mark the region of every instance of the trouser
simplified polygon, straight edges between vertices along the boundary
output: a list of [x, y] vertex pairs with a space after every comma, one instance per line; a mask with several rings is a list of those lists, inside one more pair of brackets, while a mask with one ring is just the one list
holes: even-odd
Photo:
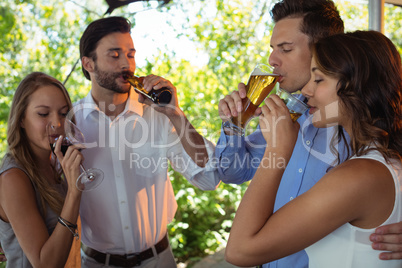
[[[132, 266], [138, 268], [176, 268], [177, 266], [175, 262], [173, 254], [170, 245], [167, 249], [155, 256], [142, 262], [140, 266]], [[81, 268], [98, 268], [102, 267], [121, 268], [125, 268], [123, 267], [115, 266], [111, 266], [106, 263], [100, 263], [85, 254], [81, 248]]]

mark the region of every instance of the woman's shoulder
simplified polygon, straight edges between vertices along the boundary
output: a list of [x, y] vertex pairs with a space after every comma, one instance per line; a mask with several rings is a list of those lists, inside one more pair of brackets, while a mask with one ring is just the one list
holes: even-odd
[[31, 181], [27, 174], [24, 170], [18, 168], [18, 165], [9, 165], [0, 175], [0, 199], [1, 215], [3, 220], [8, 221], [9, 219], [8, 215], [5, 215], [4, 211], [19, 211], [19, 207], [31, 206], [31, 204], [35, 204], [37, 203], [32, 201], [36, 200], [36, 193]]
[[12, 170], [12, 168], [15, 172], [15, 169], [22, 170], [20, 171], [24, 172], [28, 177], [29, 175], [24, 167], [20, 165], [16, 159], [9, 153], [7, 153], [4, 157], [1, 164], [0, 171], [0, 175], [1, 175], [7, 171]]
[[11, 167], [0, 174], [0, 186], [2, 189], [2, 191], [7, 191], [18, 192], [33, 189], [32, 183], [25, 171], [17, 167]]
[[391, 178], [393, 175], [393, 171], [399, 169], [400, 171], [402, 164], [399, 159], [385, 159], [383, 155], [377, 150], [369, 150], [366, 154], [358, 156], [354, 156], [349, 159], [335, 168], [341, 172], [345, 172], [356, 175], [362, 175], [357, 178], [365, 179], [367, 180], [368, 178], [377, 179], [377, 180], [387, 175]]
[[375, 159], [360, 157], [352, 158], [335, 167], [326, 174], [323, 179], [330, 182], [332, 186], [337, 185], [344, 190], [348, 189], [352, 193], [355, 198], [369, 199], [376, 197], [382, 197], [391, 193], [395, 193], [395, 184], [393, 175], [387, 163]]
[[350, 223], [358, 227], [365, 228], [373, 228], [378, 226], [386, 220], [393, 210], [395, 198], [395, 191], [396, 187], [393, 175], [386, 163], [371, 158], [359, 157], [355, 157], [343, 163], [336, 167], [328, 173], [329, 177], [334, 183], [342, 196], [350, 200], [350, 208], [355, 216]]
[[360, 157], [354, 157], [344, 162], [336, 167], [332, 171], [337, 174], [337, 178], [340, 174], [344, 178], [353, 178], [357, 183], [361, 180], [366, 182], [370, 179], [377, 181], [381, 180], [380, 178], [388, 175], [391, 177], [389, 170], [388, 165], [383, 158], [380, 158], [368, 156], [364, 156]]
[[4, 191], [9, 192], [9, 191], [14, 192], [27, 191], [25, 190], [31, 191], [33, 187], [32, 188], [32, 183], [26, 170], [20, 166], [14, 158], [10, 154], [6, 154], [3, 160], [2, 165], [0, 169], [0, 184], [2, 192], [4, 193]]
[[26, 172], [24, 168], [18, 164], [17, 160], [9, 153], [7, 153], [3, 158], [1, 162], [0, 171], [0, 175], [8, 170], [16, 168]]

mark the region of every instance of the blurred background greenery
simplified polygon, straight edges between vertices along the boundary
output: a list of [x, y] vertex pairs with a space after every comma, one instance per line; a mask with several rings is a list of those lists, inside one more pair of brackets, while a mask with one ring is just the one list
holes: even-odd
[[[273, 25], [269, 13], [274, 1], [266, 0], [232, 0], [228, 1], [212, 0], [197, 0], [179, 1], [173, 0], [164, 5], [156, 1], [137, 2], [125, 7], [116, 9], [112, 14], [126, 16], [133, 24], [133, 37], [137, 52], [137, 75], [156, 74], [167, 78], [177, 87], [180, 105], [196, 129], [213, 142], [218, 141], [221, 123], [218, 114], [218, 103], [222, 97], [236, 89], [239, 82], [245, 82], [256, 62], [268, 62], [270, 50], [269, 41]], [[57, 0], [10, 0], [0, 2], [0, 79], [2, 83], [0, 90], [0, 159], [6, 153], [6, 130], [9, 109], [14, 91], [21, 79], [31, 71], [41, 71], [49, 74], [64, 82], [74, 102], [89, 93], [90, 85], [81, 72], [78, 47], [80, 35], [90, 22], [103, 16], [107, 8], [106, 2], [102, 0], [61, 1]], [[190, 267], [203, 257], [225, 247], [236, 208], [248, 184], [238, 185], [221, 184], [216, 191], [203, 192], [193, 187], [179, 174], [170, 169], [169, 174], [176, 196], [178, 208], [175, 218], [169, 225], [169, 233], [174, 254], [179, 263], [184, 263]], [[348, 31], [368, 29], [368, 1], [355, 1], [335, 0]], [[385, 5], [385, 34], [393, 40], [402, 54], [402, 8], [391, 5]], [[249, 127], [253, 129], [257, 123], [256, 118]]]

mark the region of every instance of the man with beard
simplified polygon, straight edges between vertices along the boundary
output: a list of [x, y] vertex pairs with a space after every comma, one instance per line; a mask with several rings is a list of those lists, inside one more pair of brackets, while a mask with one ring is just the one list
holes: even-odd
[[174, 169], [182, 174], [195, 186], [204, 190], [215, 190], [220, 181], [217, 172], [208, 161], [214, 153], [214, 145], [197, 133], [180, 108], [177, 101], [176, 88], [167, 80], [155, 75], [148, 75], [143, 79], [144, 88], [148, 90], [166, 87], [172, 91], [172, 100], [167, 106], [160, 107], [136, 93], [125, 79], [125, 75], [134, 73], [136, 66], [134, 57], [136, 52], [130, 33], [131, 24], [123, 17], [109, 17], [92, 22], [84, 32], [80, 41], [80, 56], [85, 77], [91, 81], [91, 90], [87, 96], [76, 103], [73, 113], [79, 126], [86, 138], [86, 149], [82, 151], [85, 158], [84, 165], [88, 168], [98, 168], [104, 171], [104, 180], [97, 188], [83, 193], [80, 211], [82, 226], [82, 267], [102, 267], [106, 266], [125, 267], [176, 267], [167, 237], [167, 225], [173, 218], [177, 207], [171, 183], [167, 175], [168, 161]]

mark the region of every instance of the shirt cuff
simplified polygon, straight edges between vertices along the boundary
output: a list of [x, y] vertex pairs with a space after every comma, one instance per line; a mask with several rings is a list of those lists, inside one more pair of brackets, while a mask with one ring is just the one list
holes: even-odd
[[[234, 148], [239, 148], [239, 146], [243, 146], [244, 142], [245, 142], [245, 138], [244, 136], [230, 135], [226, 135], [223, 128], [223, 124], [221, 127], [221, 134], [217, 143], [215, 151], [215, 156], [219, 159], [223, 153], [227, 150], [230, 150]], [[238, 149], [234, 150], [237, 151], [237, 150]]]
[[217, 168], [218, 162], [215, 156], [215, 145], [211, 142], [203, 137], [209, 159], [204, 168], [197, 165], [187, 153], [184, 149], [181, 156], [185, 165], [180, 168], [176, 167], [176, 171], [180, 172], [187, 180], [195, 186], [203, 190], [214, 190], [218, 186], [220, 182], [219, 175]]

